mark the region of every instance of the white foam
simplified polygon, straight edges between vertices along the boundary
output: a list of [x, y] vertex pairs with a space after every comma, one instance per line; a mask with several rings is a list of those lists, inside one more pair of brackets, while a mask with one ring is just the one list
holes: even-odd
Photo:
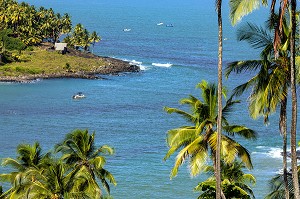
[[272, 147], [260, 146], [255, 147], [260, 150], [256, 151], [251, 153], [256, 155], [262, 156], [260, 155], [266, 156], [272, 158], [278, 159], [282, 159], [282, 154], [281, 156], [282, 151], [282, 148], [278, 147]]
[[131, 59], [130, 64], [135, 65], [141, 65], [142, 63], [142, 62], [134, 60], [132, 60]]
[[174, 64], [168, 63], [152, 63], [153, 66], [161, 67], [165, 67], [168, 68], [172, 66]]
[[139, 66], [140, 70], [144, 71], [149, 69], [149, 68], [141, 64], [144, 63], [139, 61], [133, 60], [129, 61], [130, 60], [125, 60], [127, 61], [132, 65], [136, 65]]
[[270, 152], [267, 152], [267, 155], [272, 158], [278, 158], [282, 159], [282, 154], [281, 156], [282, 150], [281, 148], [272, 148], [268, 151]]
[[143, 65], [139, 65], [140, 69], [140, 70], [144, 71], [149, 69], [149, 68]]

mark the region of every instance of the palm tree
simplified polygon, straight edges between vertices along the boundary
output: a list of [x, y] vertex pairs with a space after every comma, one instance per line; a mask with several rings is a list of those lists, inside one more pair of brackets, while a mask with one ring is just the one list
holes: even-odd
[[[270, 193], [264, 198], [267, 199], [272, 199], [285, 198], [285, 181], [284, 177], [282, 173], [278, 174], [277, 174], [269, 181], [269, 185]], [[293, 184], [293, 180], [291, 171], [287, 173], [288, 189], [290, 197], [290, 198], [294, 199], [295, 198]], [[298, 177], [300, 170], [298, 165], [298, 167]]]
[[107, 180], [114, 185], [116, 185], [116, 182], [112, 174], [104, 168], [106, 162], [106, 158], [100, 154], [109, 155], [113, 155], [114, 151], [110, 146], [104, 145], [98, 148], [94, 146], [95, 133], [89, 134], [88, 130], [75, 130], [66, 136], [64, 141], [56, 146], [56, 152], [62, 152], [63, 155], [61, 159], [67, 164], [74, 166], [77, 170], [86, 175], [90, 176], [90, 180], [94, 187], [95, 194], [101, 195], [101, 191], [95, 179], [98, 178], [108, 193], [110, 193], [110, 188]]
[[9, 166], [15, 169], [13, 172], [6, 174], [0, 174], [0, 179], [1, 181], [10, 182], [12, 186], [12, 188], [5, 192], [4, 195], [6, 196], [10, 195], [11, 196], [21, 195], [25, 193], [25, 187], [27, 187], [30, 182], [35, 181], [35, 176], [30, 176], [33, 178], [28, 178], [26, 177], [26, 173], [28, 169], [38, 169], [42, 167], [45, 165], [45, 161], [49, 156], [49, 154], [42, 155], [41, 153], [41, 149], [39, 143], [38, 144], [37, 142], [32, 145], [26, 144], [21, 144], [17, 147], [17, 151], [18, 155], [17, 159], [9, 158], [7, 158], [3, 159], [2, 164], [4, 166]]
[[[191, 95], [187, 98], [183, 98], [180, 102], [182, 104], [187, 104], [191, 109], [191, 113], [175, 108], [166, 107], [164, 108], [167, 113], [176, 113], [184, 117], [192, 126], [183, 126], [168, 131], [167, 136], [167, 143], [170, 148], [164, 158], [166, 160], [177, 151], [179, 151], [173, 168], [171, 172], [171, 178], [177, 175], [179, 166], [187, 159], [189, 159], [189, 166], [191, 175], [194, 176], [203, 171], [207, 158], [211, 155], [213, 162], [214, 168], [216, 167], [215, 160], [217, 135], [216, 128], [218, 115], [217, 110], [217, 90], [216, 85], [207, 83], [206, 81], [203, 81], [196, 86], [202, 90], [202, 101]], [[221, 144], [221, 156], [226, 163], [232, 163], [238, 155], [248, 168], [252, 168], [252, 165], [249, 152], [245, 148], [229, 136], [238, 135], [247, 139], [255, 139], [256, 135], [254, 131], [243, 126], [239, 125], [229, 125], [226, 117], [230, 112], [233, 105], [240, 102], [238, 101], [234, 101], [230, 98], [226, 103], [226, 104], [223, 108], [222, 128], [229, 135], [222, 135]], [[226, 93], [225, 89], [223, 89], [224, 96]]]
[[88, 51], [89, 50], [90, 42], [89, 33], [87, 29], [84, 29], [84, 30], [81, 36], [81, 46], [83, 47], [84, 51]]
[[[101, 37], [95, 32], [97, 31], [93, 31], [91, 34], [89, 39], [93, 46], [93, 50], [94, 48], [95, 43], [100, 41], [101, 39]], [[93, 54], [93, 51], [92, 52]]]
[[[282, 45], [280, 36], [282, 35], [284, 29], [283, 24], [284, 17], [286, 10], [290, 5], [291, 9], [291, 24], [290, 47], [290, 54], [291, 52], [290, 61], [290, 68], [291, 66], [290, 75], [291, 84], [292, 104], [292, 109], [291, 132], [291, 153], [292, 164], [293, 182], [295, 189], [295, 194], [297, 198], [300, 198], [300, 192], [298, 186], [297, 160], [296, 149], [296, 137], [297, 115], [297, 102], [295, 72], [295, 44], [296, 22], [296, 0], [280, 0], [279, 13], [279, 17], [275, 28], [274, 35], [273, 47], [275, 52], [275, 58], [277, 58], [278, 53], [277, 49]], [[245, 15], [251, 12], [255, 9], [259, 7], [260, 0], [230, 0], [231, 15], [232, 23], [235, 24]], [[271, 17], [273, 17], [275, 8], [276, 0], [272, 0], [271, 9]], [[262, 0], [262, 4], [267, 5], [267, 0]], [[288, 191], [286, 185], [286, 196], [288, 199]]]
[[[239, 95], [249, 88], [252, 88], [249, 100], [249, 113], [255, 120], [258, 116], [263, 115], [267, 124], [268, 118], [271, 113], [275, 112], [278, 106], [280, 106], [280, 111], [279, 130], [283, 138], [283, 169], [285, 178], [286, 178], [287, 168], [287, 158], [286, 154], [287, 150], [287, 126], [286, 122], [287, 114], [286, 110], [287, 102], [288, 89], [290, 85], [290, 79], [289, 46], [289, 39], [290, 31], [288, 23], [284, 20], [283, 24], [285, 32], [283, 32], [281, 44], [283, 43], [282, 47], [278, 49], [278, 56], [275, 58], [275, 52], [273, 48], [273, 39], [269, 32], [264, 29], [249, 23], [238, 30], [238, 40], [244, 40], [250, 43], [252, 47], [262, 49], [260, 60], [255, 60], [239, 61], [230, 63], [227, 68], [226, 75], [227, 77], [232, 72], [240, 73], [244, 71], [258, 71], [258, 73], [247, 82], [239, 86], [234, 90], [234, 94]], [[288, 186], [286, 180], [286, 192], [288, 196]], [[274, 28], [271, 23], [269, 28]], [[270, 24], [271, 20], [269, 20]]]
[[59, 160], [50, 159], [47, 167], [40, 169], [31, 169], [27, 170], [27, 177], [30, 178], [33, 176], [37, 179], [31, 182], [26, 189], [26, 193], [29, 198], [53, 198], [57, 199], [70, 198], [92, 198], [99, 197], [95, 194], [94, 189], [96, 187], [90, 187], [91, 183], [89, 183], [92, 177], [87, 176], [83, 173], [75, 169]]
[[[251, 174], [246, 174], [242, 171], [245, 167], [242, 162], [235, 161], [231, 164], [227, 164], [221, 161], [221, 168], [222, 190], [226, 198], [255, 198], [253, 192], [251, 188], [248, 184], [255, 184], [256, 181], [254, 176]], [[214, 171], [213, 167], [209, 166], [204, 170], [212, 175], [207, 180], [198, 184], [193, 190], [198, 191], [201, 193], [198, 199], [210, 199], [208, 198], [214, 199], [216, 194], [216, 188], [215, 183], [216, 185], [216, 180], [214, 175]]]
[[[216, 197], [217, 199], [221, 198], [221, 147], [222, 127], [222, 69], [223, 45], [223, 38], [222, 17], [222, 0], [217, 0], [217, 5], [218, 25], [218, 110], [217, 127], [217, 132], [218, 134], [217, 139], [216, 160], [216, 168], [215, 172], [216, 182]], [[223, 194], [222, 193], [222, 198], [225, 198]]]
[[290, 45], [290, 49], [291, 57], [290, 55], [291, 75], [291, 83], [292, 105], [292, 111], [291, 132], [291, 147], [292, 173], [294, 189], [294, 194], [296, 199], [300, 199], [299, 181], [298, 177], [299, 178], [297, 170], [297, 164], [296, 143], [296, 139], [297, 135], [296, 131], [297, 123], [297, 102], [296, 85], [295, 70], [296, 72], [295, 61], [295, 45], [296, 23], [296, 11], [297, 5], [296, 0], [290, 0], [291, 4], [291, 13], [292, 11], [291, 18], [292, 27], [291, 30]]

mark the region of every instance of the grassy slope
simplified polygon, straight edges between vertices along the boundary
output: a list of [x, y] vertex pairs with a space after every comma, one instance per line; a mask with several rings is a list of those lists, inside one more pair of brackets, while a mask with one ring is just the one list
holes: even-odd
[[[39, 74], [43, 75], [60, 74], [66, 74], [70, 72], [74, 73], [77, 72], [92, 72], [98, 70], [105, 65], [105, 62], [99, 58], [100, 59], [93, 59], [80, 57], [76, 56], [64, 55], [61, 54], [56, 51], [49, 51], [43, 50], [39, 48], [36, 48], [32, 51], [26, 51], [22, 52], [20, 59], [23, 61], [6, 64], [4, 66], [0, 66], [0, 76], [10, 76], [15, 77], [20, 76], [35, 75]], [[66, 67], [68, 62], [70, 68]]]

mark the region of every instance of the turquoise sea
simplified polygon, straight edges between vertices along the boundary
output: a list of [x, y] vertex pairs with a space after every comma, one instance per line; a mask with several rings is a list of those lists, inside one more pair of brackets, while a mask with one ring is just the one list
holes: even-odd
[[[0, 83], [0, 147], [0, 158], [14, 157], [17, 144], [39, 141], [45, 153], [63, 139], [65, 135], [76, 128], [87, 129], [91, 132], [96, 131], [96, 145], [108, 144], [116, 148], [116, 155], [107, 159], [107, 169], [113, 173], [118, 183], [116, 187], [111, 188], [114, 199], [151, 199], [192, 199], [198, 196], [192, 191], [198, 182], [207, 177], [202, 175], [191, 179], [186, 164], [182, 166], [177, 177], [169, 180], [169, 174], [174, 162], [174, 157], [165, 162], [163, 158], [167, 150], [165, 139], [167, 130], [183, 125], [185, 121], [175, 115], [168, 115], [163, 110], [163, 106], [180, 107], [178, 100], [191, 94], [199, 96], [199, 92], [194, 86], [203, 79], [210, 81], [217, 81], [217, 19], [213, 0], [188, 0], [184, 1], [174, 0], [109, 0], [71, 1], [27, 0], [27, 2], [36, 6], [51, 7], [57, 12], [70, 14], [74, 25], [81, 22], [89, 31], [97, 31], [103, 40], [95, 45], [94, 54], [114, 57], [139, 64], [142, 72], [115, 76], [106, 76], [106, 80], [90, 80], [68, 79], [41, 80], [26, 84]], [[268, 180], [281, 169], [281, 138], [278, 132], [277, 114], [271, 117], [269, 126], [263, 126], [263, 119], [251, 120], [248, 115], [246, 100], [248, 95], [243, 95], [241, 103], [230, 118], [232, 123], [244, 124], [256, 130], [259, 136], [255, 142], [247, 142], [240, 140], [251, 153], [253, 160], [254, 168], [251, 172], [257, 177], [257, 183], [253, 189], [257, 199], [263, 198], [268, 192]], [[231, 61], [258, 58], [258, 51], [252, 50], [247, 44], [236, 41], [236, 28], [229, 23], [227, 1], [224, 1], [224, 66]], [[224, 78], [224, 83], [230, 90], [248, 78], [248, 74], [232, 75], [228, 80]], [[262, 24], [267, 13], [267, 9], [260, 9], [242, 21], [253, 21]], [[75, 101], [70, 96], [79, 91], [84, 92], [87, 98]], [[5, 172], [7, 168], [0, 168], [0, 172]], [[170, 23], [174, 27], [165, 27]], [[132, 29], [124, 33], [123, 29]], [[157, 25], [160, 21], [164, 25]]]

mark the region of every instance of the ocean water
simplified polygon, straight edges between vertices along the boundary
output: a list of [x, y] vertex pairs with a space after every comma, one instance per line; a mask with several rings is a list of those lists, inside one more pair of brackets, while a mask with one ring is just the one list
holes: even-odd
[[[217, 18], [213, 1], [207, 0], [198, 1], [192, 0], [183, 1], [175, 0], [148, 1], [144, 0], [117, 0], [63, 1], [27, 0], [27, 2], [36, 6], [52, 7], [57, 12], [70, 14], [74, 25], [81, 22], [89, 31], [96, 30], [103, 39], [92, 49], [97, 55], [110, 56], [140, 64], [142, 71], [138, 73], [121, 74], [117, 76], [106, 76], [106, 80], [90, 80], [68, 79], [42, 80], [26, 84], [0, 83], [0, 136], [0, 158], [14, 157], [17, 144], [39, 141], [44, 151], [51, 150], [54, 145], [62, 140], [67, 133], [78, 128], [96, 132], [96, 145], [109, 144], [115, 148], [117, 154], [107, 158], [107, 169], [113, 173], [118, 183], [117, 187], [111, 187], [112, 196], [117, 199], [141, 198], [188, 199], [196, 198], [198, 194], [192, 191], [196, 184], [207, 177], [203, 175], [191, 178], [186, 164], [181, 167], [177, 176], [170, 181], [169, 174], [174, 162], [174, 157], [164, 162], [163, 158], [168, 149], [165, 140], [167, 130], [187, 124], [179, 116], [166, 114], [163, 110], [163, 106], [180, 107], [178, 100], [191, 94], [199, 96], [199, 91], [195, 89], [195, 85], [204, 79], [213, 82], [217, 80]], [[244, 101], [237, 106], [230, 119], [232, 123], [243, 124], [256, 130], [259, 136], [256, 141], [246, 141], [236, 138], [251, 152], [254, 170], [246, 171], [255, 175], [257, 182], [253, 189], [257, 199], [262, 198], [268, 193], [268, 180], [281, 169], [281, 138], [278, 132], [278, 114], [273, 115], [268, 126], [263, 125], [262, 119], [253, 121], [249, 118], [245, 102], [247, 95], [240, 97]], [[258, 52], [250, 48], [247, 44], [236, 41], [236, 27], [232, 27], [228, 18], [228, 5], [224, 2], [224, 66], [231, 61], [258, 58]], [[231, 89], [245, 80], [249, 74], [231, 76], [228, 80], [224, 78], [224, 85]], [[243, 21], [253, 21], [262, 24], [265, 18], [266, 9], [262, 9], [247, 17]], [[81, 90], [87, 97], [82, 100], [72, 100], [70, 96]], [[0, 168], [0, 172], [6, 172], [7, 168]], [[165, 27], [170, 23], [174, 27]], [[132, 29], [126, 32], [122, 29]], [[159, 26], [160, 21], [165, 24]]]

